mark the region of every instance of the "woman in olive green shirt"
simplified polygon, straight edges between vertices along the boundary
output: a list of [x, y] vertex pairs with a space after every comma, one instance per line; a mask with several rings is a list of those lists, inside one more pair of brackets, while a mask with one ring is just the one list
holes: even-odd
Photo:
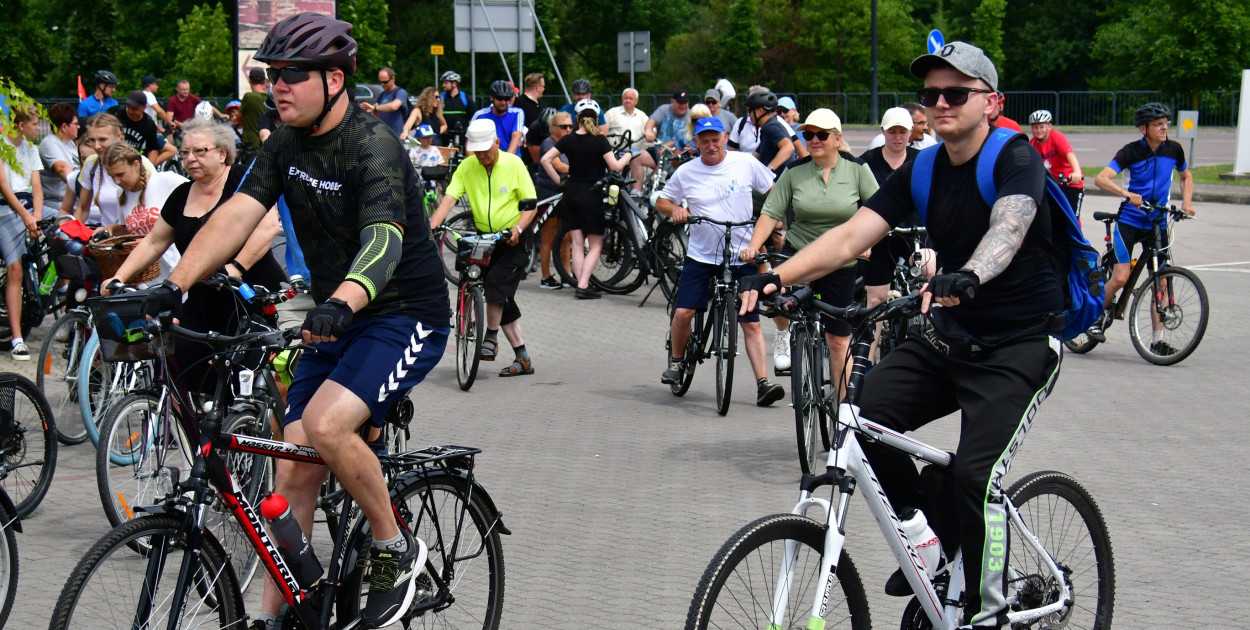
[[[742, 261], [753, 260], [775, 229], [783, 226], [789, 208], [793, 208], [793, 217], [786, 227], [784, 254], [791, 254], [815, 240], [827, 231], [849, 220], [879, 187], [868, 165], [848, 153], [839, 153], [838, 148], [842, 140], [840, 120], [832, 110], [822, 108], [813, 111], [798, 129], [803, 135], [811, 155], [790, 165], [781, 175], [767, 197], [748, 248], [741, 252]], [[853, 301], [856, 270], [854, 262], [812, 282], [811, 286], [824, 302], [841, 307], [847, 306]], [[849, 342], [850, 326], [822, 315], [826, 339], [831, 355], [831, 382], [839, 383], [839, 398], [845, 387], [844, 368]]]

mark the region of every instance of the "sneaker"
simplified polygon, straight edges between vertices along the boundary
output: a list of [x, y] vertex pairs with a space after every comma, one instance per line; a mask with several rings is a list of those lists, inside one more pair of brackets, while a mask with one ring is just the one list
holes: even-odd
[[785, 393], [784, 388], [780, 385], [766, 378], [759, 380], [757, 386], [757, 406], [763, 407], [767, 407], [784, 397]]
[[576, 288], [576, 283], [572, 281], [566, 280], [562, 280], [561, 283], [563, 288]]
[[18, 342], [11, 350], [11, 358], [20, 361], [26, 361], [30, 360], [30, 354], [24, 342]]
[[683, 360], [679, 359], [670, 359], [668, 368], [662, 373], [661, 382], [667, 385], [674, 385], [679, 384], [684, 375], [685, 366]]
[[575, 288], [575, 299], [599, 299], [603, 296], [599, 292], [589, 288], [585, 289], [579, 288]]
[[1101, 318], [1086, 330], [1085, 334], [1090, 340], [1098, 342], [1105, 342], [1106, 338], [1103, 326], [1102, 320]]
[[1165, 341], [1159, 341], [1151, 344], [1150, 349], [1151, 353], [1160, 356], [1169, 356], [1177, 353], [1179, 351]]
[[777, 375], [788, 373], [791, 367], [790, 346], [790, 333], [787, 331], [776, 331], [774, 339], [774, 350], [773, 354], [774, 362], [774, 370]]
[[540, 281], [539, 285], [541, 289], [552, 290], [557, 290], [563, 287], [562, 283], [553, 276], [545, 277]]
[[364, 626], [370, 628], [381, 628], [395, 623], [409, 610], [415, 594], [415, 577], [426, 563], [427, 548], [424, 542], [401, 530], [408, 543], [408, 549], [400, 554], [390, 551], [370, 548], [369, 567], [371, 573], [368, 599], [362, 615]]

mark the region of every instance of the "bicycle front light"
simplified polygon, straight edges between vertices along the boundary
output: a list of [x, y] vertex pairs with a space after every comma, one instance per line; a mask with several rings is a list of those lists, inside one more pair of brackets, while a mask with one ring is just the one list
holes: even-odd
[[467, 272], [466, 272], [469, 278], [476, 280], [482, 275], [482, 271], [480, 266], [476, 265], [472, 265], [468, 267]]

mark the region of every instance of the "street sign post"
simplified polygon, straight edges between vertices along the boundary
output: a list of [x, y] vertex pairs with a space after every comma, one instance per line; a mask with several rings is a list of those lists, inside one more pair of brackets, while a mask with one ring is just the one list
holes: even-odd
[[1179, 110], [1177, 113], [1176, 126], [1178, 130], [1176, 138], [1183, 139], [1188, 138], [1190, 141], [1189, 151], [1187, 157], [1187, 162], [1191, 167], [1195, 165], [1195, 143], [1197, 135], [1199, 115], [1199, 111], [1195, 110]]
[[927, 50], [929, 54], [935, 54], [945, 46], [944, 36], [939, 30], [935, 29], [930, 31], [926, 39]]
[[635, 72], [650, 72], [650, 31], [630, 31], [628, 32], [618, 32], [617, 48], [618, 52], [618, 72], [623, 73], [628, 72], [630, 76], [630, 87], [633, 88], [635, 84]]
[[444, 47], [441, 45], [430, 45], [430, 53], [434, 58], [434, 86], [440, 86], [439, 75], [439, 57], [444, 54]]

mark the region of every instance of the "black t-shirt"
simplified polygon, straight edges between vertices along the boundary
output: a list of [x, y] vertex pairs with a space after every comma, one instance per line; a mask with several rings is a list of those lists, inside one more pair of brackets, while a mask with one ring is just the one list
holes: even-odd
[[[882, 147], [876, 147], [861, 154], [859, 158], [868, 164], [873, 173], [878, 185], [883, 184], [888, 177], [895, 171], [884, 157]], [[919, 150], [909, 146], [906, 149], [904, 165], [914, 160]]]
[[[760, 160], [767, 166], [773, 161], [779, 152], [779, 145], [781, 141], [790, 138], [788, 127], [778, 116], [774, 115], [759, 130], [760, 143], [756, 149]], [[779, 175], [787, 165], [784, 163], [773, 171]]]
[[555, 146], [562, 154], [569, 156], [569, 177], [565, 185], [566, 189], [587, 190], [607, 174], [607, 165], [603, 158], [604, 154], [611, 152], [610, 144], [605, 136], [574, 132], [565, 135]]
[[385, 123], [351, 103], [343, 120], [326, 134], [315, 136], [287, 124], [276, 130], [264, 144], [240, 192], [271, 208], [283, 194], [291, 211], [292, 223], [312, 277], [313, 297], [318, 304], [329, 298], [343, 281], [360, 249], [360, 230], [374, 223], [395, 223], [403, 230], [403, 252], [390, 280], [355, 318], [359, 320], [382, 315], [401, 314], [435, 326], [448, 326], [450, 307], [441, 262], [430, 237], [428, 220], [424, 212], [422, 187], [400, 140]]
[[123, 137], [127, 143], [136, 149], [146, 157], [150, 151], [159, 151], [163, 145], [163, 141], [159, 137], [156, 125], [152, 118], [146, 115], [141, 116], [140, 121], [133, 121], [129, 117], [124, 106], [119, 106], [111, 109], [109, 113], [115, 116], [121, 122]]
[[[540, 108], [538, 103], [529, 98], [526, 94], [521, 94], [515, 101], [515, 106], [521, 109], [524, 114], [524, 118], [527, 128], [524, 140], [532, 146], [540, 146], [542, 141], [541, 135], [536, 133], [540, 125], [538, 120], [540, 112]], [[521, 156], [526, 164], [532, 163], [528, 150], [522, 150]]]
[[442, 92], [441, 97], [443, 104], [443, 114], [448, 126], [444, 133], [453, 134], [457, 132], [457, 125], [459, 125], [459, 133], [466, 132], [472, 116], [477, 110], [474, 106], [473, 100], [469, 98], [467, 94], [461, 91], [452, 97], [448, 92]]
[[[1040, 156], [1022, 135], [1008, 141], [993, 170], [999, 198], [1015, 195], [1026, 195], [1038, 203], [1039, 208], [1020, 249], [1004, 272], [980, 286], [975, 298], [943, 312], [976, 336], [1002, 336], [1040, 324], [1047, 315], [1064, 311], [1062, 287], [1053, 259], [1047, 251], [1052, 232], [1051, 210], [1044, 197], [1045, 170]], [[976, 180], [976, 157], [959, 166], [952, 166], [944, 144], [936, 155], [926, 221], [930, 241], [936, 252], [940, 271], [951, 272], [963, 267], [987, 231], [991, 209], [981, 197]], [[865, 204], [879, 214], [893, 227], [902, 224], [916, 211], [911, 194], [912, 160], [897, 170]]]

